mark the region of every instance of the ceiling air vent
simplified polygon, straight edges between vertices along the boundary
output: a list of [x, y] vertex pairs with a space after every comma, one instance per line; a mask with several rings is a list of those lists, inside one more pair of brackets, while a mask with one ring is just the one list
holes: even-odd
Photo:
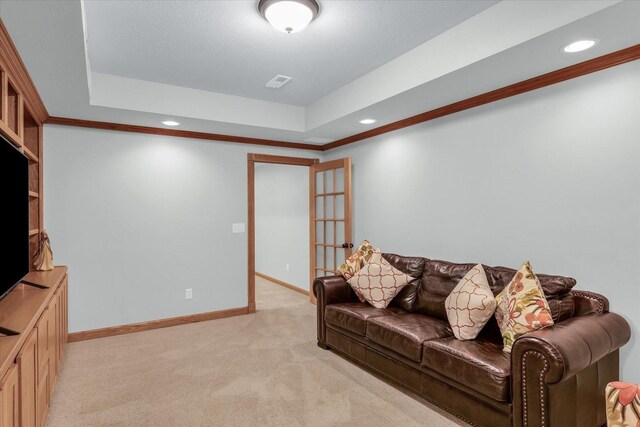
[[265, 86], [271, 88], [279, 88], [283, 86], [285, 84], [292, 80], [292, 77], [290, 77], [282, 75], [276, 75], [275, 77], [268, 82], [267, 82]]

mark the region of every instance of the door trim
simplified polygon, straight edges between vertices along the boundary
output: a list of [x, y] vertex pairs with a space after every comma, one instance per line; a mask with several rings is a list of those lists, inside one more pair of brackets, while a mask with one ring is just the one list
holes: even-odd
[[[250, 314], [256, 312], [255, 291], [255, 190], [255, 163], [264, 163], [279, 164], [309, 167], [320, 162], [318, 158], [304, 158], [250, 153], [247, 155], [248, 209], [248, 310]], [[314, 207], [315, 201], [310, 193], [310, 209]], [[310, 251], [315, 248], [312, 241], [310, 241]], [[311, 278], [310, 276], [309, 284], [311, 293]], [[310, 183], [311, 181], [311, 172], [310, 174]]]

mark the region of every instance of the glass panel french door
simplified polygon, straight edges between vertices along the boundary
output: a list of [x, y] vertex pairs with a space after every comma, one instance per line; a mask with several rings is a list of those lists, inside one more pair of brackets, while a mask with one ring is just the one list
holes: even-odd
[[[339, 274], [336, 268], [344, 262], [345, 258], [350, 256], [353, 248], [351, 222], [351, 158], [345, 158], [311, 165], [310, 184], [310, 196], [311, 278], [312, 282], [317, 277]], [[315, 299], [311, 291], [311, 301], [315, 303]]]

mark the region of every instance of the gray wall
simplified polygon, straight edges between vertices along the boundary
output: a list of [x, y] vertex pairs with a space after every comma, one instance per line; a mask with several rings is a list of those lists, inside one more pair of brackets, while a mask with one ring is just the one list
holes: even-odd
[[[232, 223], [247, 223], [246, 185], [247, 152], [268, 153], [304, 157], [317, 157], [316, 153], [157, 136], [46, 125], [45, 130], [45, 222], [51, 238], [56, 263], [69, 265], [70, 331], [78, 331], [203, 312], [247, 306], [247, 234], [232, 234]], [[193, 288], [193, 300], [185, 300], [186, 288]]]
[[[281, 280], [305, 290], [309, 290], [310, 283], [309, 262], [309, 168], [305, 166], [298, 166], [257, 163], [255, 173], [256, 251], [256, 271]], [[285, 267], [289, 263], [289, 270]]]
[[568, 275], [577, 278], [579, 288], [601, 292], [611, 300], [611, 310], [624, 316], [632, 326], [632, 341], [622, 351], [623, 379], [640, 382], [638, 335], [640, 331], [638, 270], [640, 263], [640, 61], [628, 64], [351, 145], [328, 153], [328, 158], [352, 156], [354, 176], [354, 243], [367, 239], [384, 251], [464, 262], [476, 262], [517, 267], [525, 260], [530, 260], [535, 271]]

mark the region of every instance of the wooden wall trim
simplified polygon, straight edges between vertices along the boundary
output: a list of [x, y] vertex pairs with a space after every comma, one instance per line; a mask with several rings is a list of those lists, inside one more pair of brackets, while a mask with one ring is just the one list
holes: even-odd
[[578, 77], [636, 60], [640, 58], [640, 44], [551, 72], [472, 97], [407, 118], [354, 135], [326, 144], [322, 146], [323, 151], [329, 150], [414, 125], [494, 102]]
[[319, 159], [309, 158], [301, 158], [297, 157], [281, 156], [270, 155], [250, 153], [248, 155], [248, 160], [250, 161], [262, 163], [279, 164], [299, 166], [310, 166], [314, 164], [318, 163]]
[[46, 124], [80, 127], [115, 131], [139, 133], [177, 137], [238, 143], [277, 147], [291, 148], [316, 151], [322, 151], [324, 146], [318, 145], [263, 139], [211, 133], [191, 131], [177, 129], [157, 128], [155, 127], [86, 120], [58, 117], [49, 117]]
[[40, 124], [44, 123], [49, 116], [46, 108], [29, 74], [27, 69], [20, 56], [2, 20], [0, 18], [0, 64], [12, 78], [18, 89], [21, 93], [36, 121]]
[[262, 273], [256, 272], [255, 271], [255, 275], [273, 283], [302, 294], [306, 296], [310, 295], [309, 291], [300, 288], [296, 286], [280, 280]]
[[247, 307], [236, 308], [190, 315], [176, 317], [117, 326], [77, 332], [68, 334], [68, 342], [74, 342], [125, 334], [180, 325], [199, 322], [219, 319], [248, 314], [249, 312]]

